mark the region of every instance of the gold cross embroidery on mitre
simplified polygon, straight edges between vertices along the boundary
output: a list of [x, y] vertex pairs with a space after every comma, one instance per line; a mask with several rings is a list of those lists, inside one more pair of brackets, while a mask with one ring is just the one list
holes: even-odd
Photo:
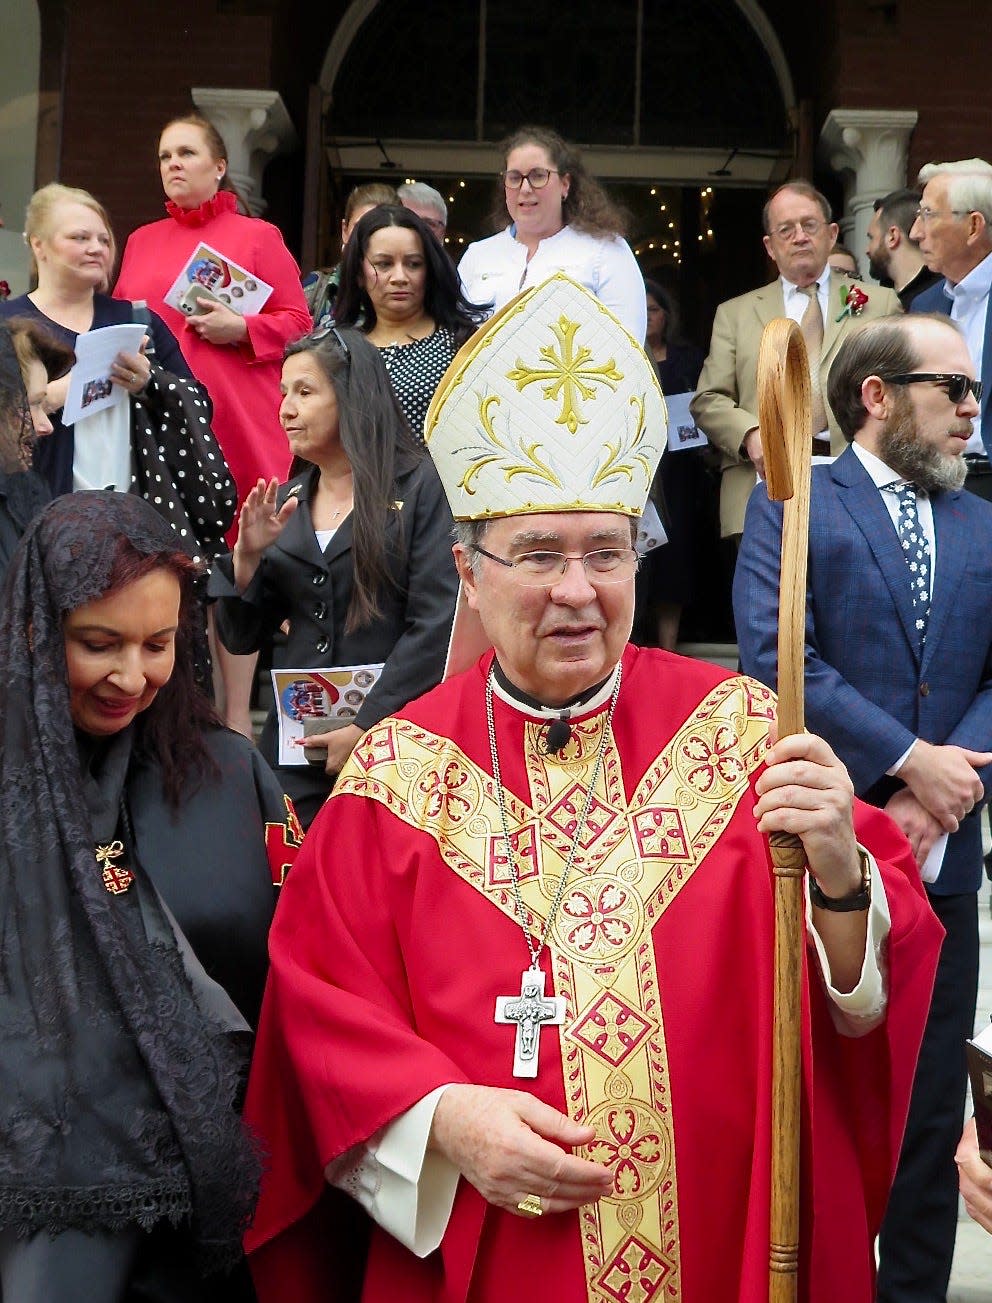
[[563, 316], [549, 327], [558, 340], [558, 351], [551, 345], [542, 346], [539, 353], [546, 365], [528, 366], [519, 357], [514, 369], [507, 374], [507, 378], [515, 383], [519, 392], [532, 383], [544, 381], [544, 398], [554, 401], [561, 400], [562, 406], [555, 424], [564, 425], [574, 436], [579, 425], [588, 423], [588, 418], [582, 415], [579, 400], [595, 400], [597, 383], [615, 391], [618, 383], [624, 378], [612, 357], [607, 362], [597, 365], [589, 365], [593, 351], [584, 345], [576, 346], [576, 334], [581, 325]]

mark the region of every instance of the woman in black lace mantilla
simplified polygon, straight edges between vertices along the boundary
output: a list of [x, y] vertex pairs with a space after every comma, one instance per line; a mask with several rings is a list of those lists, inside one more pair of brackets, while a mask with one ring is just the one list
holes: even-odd
[[254, 1205], [260, 1164], [238, 1115], [248, 1048], [265, 972], [265, 939], [275, 894], [266, 843], [276, 847], [276, 881], [296, 839], [292, 809], [247, 741], [223, 729], [194, 682], [190, 632], [194, 563], [176, 548], [172, 530], [140, 498], [109, 492], [82, 492], [55, 500], [28, 528], [11, 564], [0, 627], [0, 1296], [7, 1303], [82, 1302], [251, 1298], [239, 1275], [205, 1281], [210, 1272], [240, 1263], [240, 1238]]

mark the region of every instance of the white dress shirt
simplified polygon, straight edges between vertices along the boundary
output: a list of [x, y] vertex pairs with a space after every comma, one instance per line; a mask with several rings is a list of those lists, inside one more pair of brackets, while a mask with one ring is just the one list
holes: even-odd
[[[805, 291], [781, 275], [780, 282], [783, 293], [785, 316], [800, 325], [809, 302], [809, 297]], [[824, 333], [828, 322], [830, 277], [830, 266], [826, 265], [817, 280], [817, 296], [824, 324]]]
[[[879, 490], [881, 497], [898, 536], [899, 502], [897, 493], [883, 491], [884, 486], [903, 481], [902, 477], [879, 458], [855, 440], [852, 444], [853, 451]], [[917, 489], [917, 511], [921, 527], [928, 544], [930, 555], [930, 598], [932, 602], [934, 577], [936, 570], [936, 540], [931, 499], [926, 492]]]
[[[899, 503], [897, 494], [882, 491], [885, 485], [900, 482], [902, 478], [873, 453], [855, 441], [852, 445], [853, 451], [872, 479], [877, 488], [898, 536]], [[934, 578], [936, 571], [936, 538], [934, 526], [932, 504], [928, 494], [917, 490], [917, 509], [919, 521], [930, 550], [930, 598], [932, 603]], [[933, 883], [939, 875], [948, 841], [948, 833], [942, 833], [936, 840], [921, 870], [923, 882]], [[916, 744], [915, 740], [886, 773], [890, 776], [897, 776]]]
[[[960, 281], [951, 286], [946, 280], [943, 287], [945, 295], [951, 300], [951, 317], [962, 329], [978, 376], [982, 376], [986, 321], [992, 284], [992, 254], [989, 254]], [[985, 449], [981, 435], [981, 422], [979, 418], [965, 449], [965, 455], [985, 455]]]
[[[786, 317], [800, 325], [811, 298], [805, 291], [784, 277], [780, 276]], [[817, 280], [817, 296], [823, 322], [825, 335], [828, 319], [830, 276], [830, 266], [826, 265]], [[829, 430], [825, 429], [817, 432], [815, 436], [818, 440], [823, 440], [829, 443]], [[827, 399], [824, 393], [824, 404]]]

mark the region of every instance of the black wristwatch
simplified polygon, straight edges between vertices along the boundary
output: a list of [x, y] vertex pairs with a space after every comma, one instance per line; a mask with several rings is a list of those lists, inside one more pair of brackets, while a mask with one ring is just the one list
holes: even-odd
[[871, 875], [870, 862], [866, 852], [858, 848], [861, 868], [861, 883], [856, 891], [845, 896], [837, 898], [826, 897], [812, 873], [808, 874], [808, 882], [810, 901], [815, 907], [831, 912], [862, 912], [869, 909], [871, 902]]

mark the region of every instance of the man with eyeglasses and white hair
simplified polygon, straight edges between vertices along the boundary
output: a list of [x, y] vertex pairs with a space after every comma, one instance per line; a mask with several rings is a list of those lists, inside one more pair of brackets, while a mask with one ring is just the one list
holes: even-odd
[[448, 209], [443, 197], [435, 188], [423, 182], [415, 181], [402, 184], [397, 187], [397, 195], [402, 206], [413, 212], [425, 222], [443, 247], [447, 229]]
[[[945, 1303], [957, 1223], [957, 1179], [953, 1158], [962, 1123], [966, 1076], [964, 1044], [973, 1031], [978, 975], [977, 893], [983, 879], [980, 815], [992, 785], [992, 505], [962, 490], [966, 474], [963, 456], [983, 395], [961, 330], [942, 316], [913, 314], [864, 324], [840, 348], [831, 370], [828, 398], [850, 447], [832, 464], [814, 467], [811, 497], [805, 674], [807, 725], [825, 738], [847, 766], [858, 795], [887, 811], [909, 838], [932, 907], [946, 931], [900, 1161], [880, 1238], [878, 1303]], [[749, 504], [735, 578], [734, 603], [743, 669], [771, 687], [776, 686], [777, 574], [783, 508], [759, 488]]]
[[767, 687], [707, 664], [628, 644], [634, 601], [634, 531], [665, 441], [665, 413], [656, 375], [642, 348], [592, 294], [561, 273], [517, 297], [462, 348], [435, 395], [424, 434], [459, 526], [454, 553], [464, 590], [452, 653], [473, 625], [480, 638], [466, 668], [358, 742], [287, 881], [270, 939], [272, 965], [245, 1113], [271, 1160], [248, 1244], [260, 1302], [328, 1303], [340, 1274], [327, 1181], [350, 1192], [375, 1219], [364, 1303], [494, 1303], [523, 1298], [598, 1303], [627, 1299], [754, 1303], [768, 1299], [773, 901], [766, 833], [788, 829], [800, 836], [809, 862], [801, 1238], [798, 1297], [805, 1303], [871, 1303], [874, 1285], [873, 1239], [894, 1165], [939, 939], [906, 844], [888, 819], [853, 802], [849, 776], [823, 740], [803, 733], [769, 746], [775, 703]]
[[992, 387], [992, 316], [988, 310], [992, 283], [992, 164], [978, 158], [945, 163], [929, 163], [920, 170], [919, 183], [925, 188], [911, 233], [927, 266], [945, 279], [914, 300], [911, 312], [940, 312], [958, 323], [963, 330], [976, 370], [985, 385], [980, 415], [964, 455], [968, 468], [967, 489], [988, 500], [992, 500], [992, 416], [989, 409], [989, 394]]
[[700, 376], [692, 409], [697, 424], [720, 450], [722, 462], [720, 517], [723, 537], [740, 536], [747, 500], [758, 479], [765, 476], [757, 404], [757, 361], [763, 327], [774, 317], [786, 316], [800, 324], [810, 356], [813, 405], [811, 434], [817, 452], [838, 454], [843, 448], [843, 438], [824, 401], [830, 367], [839, 347], [857, 321], [898, 312], [900, 305], [893, 291], [868, 285], [852, 285], [850, 278], [829, 268], [827, 260], [839, 234], [826, 198], [807, 181], [793, 180], [778, 188], [767, 202], [763, 211], [764, 247], [780, 273], [774, 282], [719, 305], [714, 321], [710, 351]]

